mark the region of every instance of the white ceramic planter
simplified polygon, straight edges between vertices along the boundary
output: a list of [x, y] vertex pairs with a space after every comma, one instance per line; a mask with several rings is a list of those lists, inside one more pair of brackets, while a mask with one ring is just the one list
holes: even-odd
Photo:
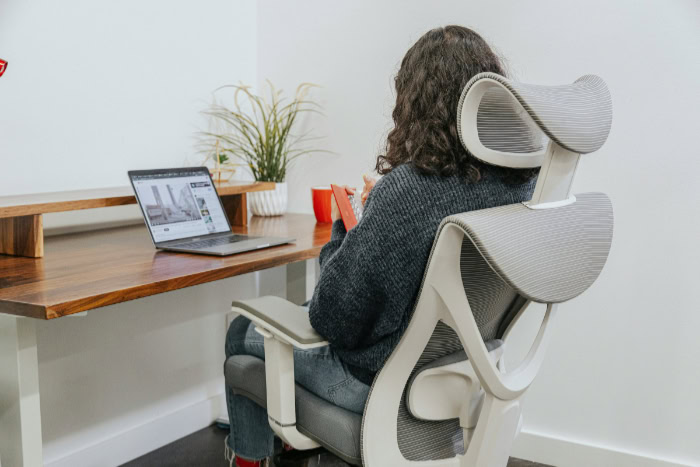
[[265, 191], [251, 192], [247, 194], [247, 199], [253, 215], [264, 216], [276, 216], [284, 214], [287, 210], [288, 198], [288, 187], [286, 181], [281, 183], [276, 183], [275, 190]]

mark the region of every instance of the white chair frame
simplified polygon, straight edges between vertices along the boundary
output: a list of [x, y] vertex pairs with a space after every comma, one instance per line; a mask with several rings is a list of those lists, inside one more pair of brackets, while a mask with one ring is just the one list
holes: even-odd
[[[551, 332], [551, 325], [557, 305], [549, 304], [539, 331], [527, 356], [516, 369], [506, 373], [503, 364], [496, 365], [489, 355], [474, 318], [461, 280], [459, 252], [466, 232], [456, 224], [447, 224], [440, 234], [430, 261], [422, 290], [412, 319], [403, 337], [375, 381], [364, 413], [362, 446], [364, 467], [385, 466], [440, 466], [501, 467], [506, 465], [513, 442], [517, 434], [521, 411], [520, 403], [523, 395], [534, 379], [542, 363]], [[466, 450], [465, 455], [445, 460], [409, 461], [401, 454], [398, 444], [396, 419], [403, 390], [438, 321], [446, 322], [457, 333], [485, 393], [483, 404], [475, 427], [469, 422], [469, 397], [464, 399], [465, 404], [460, 415], [460, 424], [463, 428]], [[505, 339], [526, 308], [526, 304], [507, 329]]]

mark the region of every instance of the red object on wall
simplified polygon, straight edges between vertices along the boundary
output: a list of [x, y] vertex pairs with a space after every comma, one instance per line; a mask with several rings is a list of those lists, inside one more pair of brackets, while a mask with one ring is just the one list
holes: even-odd
[[7, 67], [8, 62], [4, 60], [0, 59], [0, 75], [1, 77], [4, 73]]

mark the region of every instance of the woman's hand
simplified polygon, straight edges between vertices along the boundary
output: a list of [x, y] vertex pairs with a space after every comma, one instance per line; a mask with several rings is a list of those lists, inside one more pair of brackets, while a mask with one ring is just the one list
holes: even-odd
[[[335, 194], [332, 197], [332, 208], [331, 217], [333, 222], [341, 218], [340, 212], [335, 198]], [[343, 188], [345, 188], [347, 194], [352, 195], [356, 194], [355, 193], [355, 189], [350, 187], [344, 184]]]
[[362, 191], [361, 196], [361, 200], [363, 207], [365, 203], [370, 192], [375, 185], [377, 181], [376, 179], [367, 175], [363, 175], [363, 179], [365, 184]]

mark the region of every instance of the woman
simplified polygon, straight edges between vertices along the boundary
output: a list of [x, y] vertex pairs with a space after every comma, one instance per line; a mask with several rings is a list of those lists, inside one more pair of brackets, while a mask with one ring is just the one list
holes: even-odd
[[[378, 157], [376, 169], [383, 177], [376, 184], [368, 178], [362, 196], [365, 206], [362, 220], [347, 233], [334, 205], [331, 241], [323, 247], [320, 257], [321, 274], [309, 306], [311, 325], [331, 346], [305, 351], [295, 349], [295, 376], [298, 384], [333, 404], [362, 414], [372, 380], [394, 349], [407, 326], [438, 226], [444, 217], [457, 213], [516, 203], [529, 199], [534, 187], [535, 170], [504, 169], [485, 165], [469, 154], [460, 142], [456, 125], [459, 96], [466, 83], [476, 74], [486, 72], [505, 74], [501, 62], [485, 41], [473, 31], [459, 25], [430, 30], [409, 49], [395, 78], [396, 104], [392, 115], [395, 126], [388, 136], [385, 154]], [[226, 445], [237, 454], [236, 465], [255, 466], [272, 454], [274, 437], [265, 410], [244, 397], [229, 393], [227, 399], [232, 429]], [[226, 355], [247, 354], [264, 357], [262, 339], [245, 318], [239, 317], [232, 323], [227, 336]]]

